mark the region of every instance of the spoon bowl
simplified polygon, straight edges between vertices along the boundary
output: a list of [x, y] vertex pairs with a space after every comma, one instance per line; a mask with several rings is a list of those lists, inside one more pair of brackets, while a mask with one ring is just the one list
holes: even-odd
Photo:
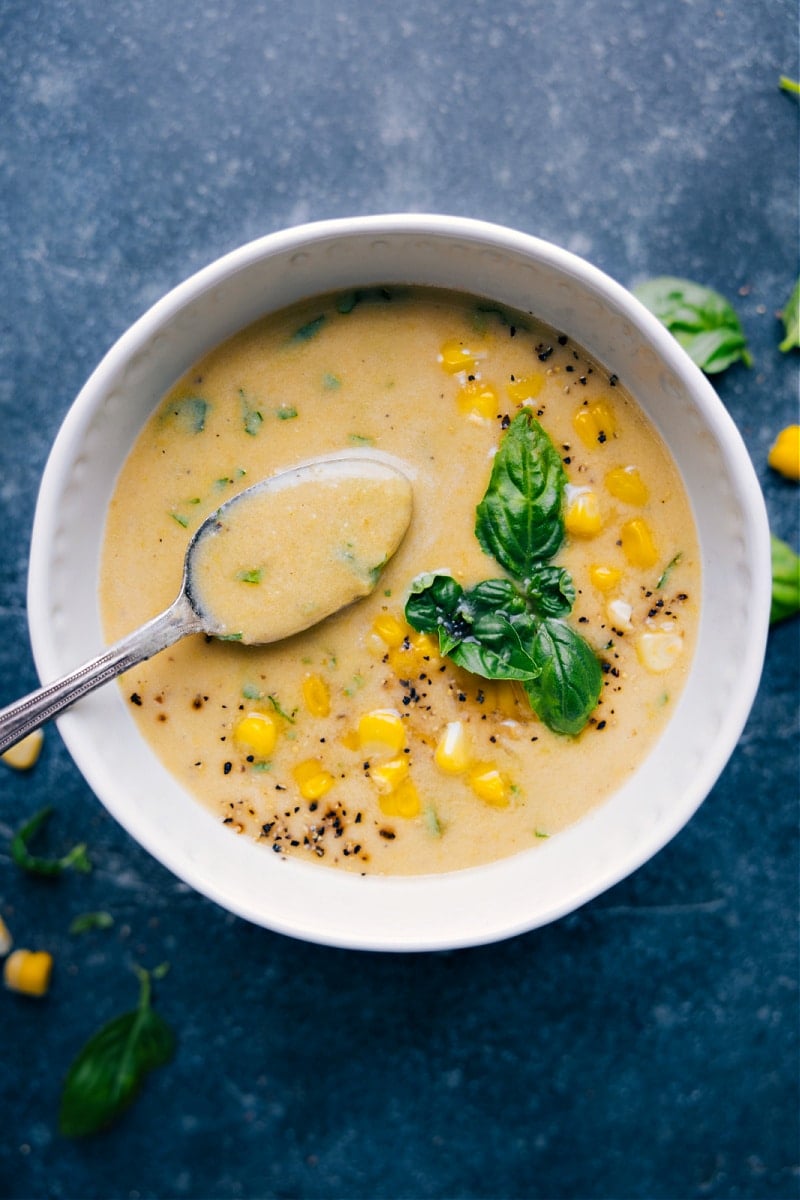
[[[250, 644], [266, 644], [298, 633], [370, 593], [403, 538], [412, 515], [412, 487], [406, 473], [388, 456], [354, 452], [311, 459], [267, 478], [233, 496], [202, 522], [187, 545], [181, 591], [169, 608], [68, 675], [33, 692], [0, 711], [0, 754], [92, 690], [188, 635], [198, 633]], [[292, 553], [286, 553], [287, 530], [291, 530]]]

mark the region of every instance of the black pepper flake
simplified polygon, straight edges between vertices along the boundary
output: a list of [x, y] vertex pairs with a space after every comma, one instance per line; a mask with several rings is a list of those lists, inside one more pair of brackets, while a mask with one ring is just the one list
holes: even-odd
[[598, 722], [596, 726], [597, 730], [602, 730], [606, 728], [607, 721], [603, 720], [602, 720]]
[[566, 335], [560, 334], [557, 339], [559, 345], [564, 346], [568, 344], [568, 339]]
[[503, 414], [501, 421], [501, 427], [504, 431], [509, 428], [511, 421], [511, 417], [507, 414]]
[[379, 836], [387, 840], [393, 840], [396, 838], [396, 834], [394, 831], [387, 829], [383, 828], [379, 830]]
[[231, 772], [232, 768], [232, 761], [226, 761], [223, 765], [223, 774], [227, 775]]
[[605, 431], [601, 430], [598, 435], [597, 439], [598, 443], [603, 444], [607, 441], [607, 436]]
[[142, 706], [142, 697], [137, 693], [135, 692], [130, 695], [130, 701], [133, 705], [138, 706]]
[[538, 359], [544, 363], [553, 353], [554, 348], [550, 345], [540, 344], [536, 349]]
[[609, 385], [614, 388], [618, 382], [618, 374], [612, 374], [609, 378]]

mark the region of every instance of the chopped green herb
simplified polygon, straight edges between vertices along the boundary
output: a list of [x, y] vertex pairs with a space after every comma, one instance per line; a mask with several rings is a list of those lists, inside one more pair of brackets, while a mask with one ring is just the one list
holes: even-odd
[[252, 585], [256, 585], [262, 583], [263, 571], [261, 568], [253, 568], [239, 571], [236, 575], [237, 581]]
[[183, 528], [187, 528], [189, 523], [188, 518], [179, 513], [172, 511], [169, 515]]
[[665, 585], [674, 568], [680, 561], [683, 553], [679, 551], [667, 564], [658, 579], [655, 586], [657, 591], [662, 589]]
[[261, 411], [250, 403], [244, 391], [240, 389], [240, 395], [243, 426], [246, 433], [250, 436], [256, 436], [259, 432], [264, 419]]
[[547, 839], [550, 835], [547, 833], [538, 829], [534, 830], [534, 836], [539, 839]]
[[718, 373], [740, 360], [747, 366], [751, 366], [753, 361], [738, 316], [726, 298], [714, 290], [685, 279], [667, 276], [650, 279], [634, 289], [634, 293], [667, 328], [699, 367], [708, 374]]
[[355, 434], [351, 434], [347, 437], [350, 442], [355, 444], [372, 445], [374, 444], [374, 438], [365, 435]]
[[250, 769], [255, 772], [266, 773], [273, 771], [273, 765], [271, 761], [265, 760], [260, 760], [250, 764]]
[[217, 639], [221, 641], [228, 641], [233, 642], [242, 641], [243, 635], [240, 631], [228, 634], [222, 634], [216, 635]]
[[341, 379], [333, 373], [325, 372], [322, 378], [322, 385], [325, 390], [337, 390], [341, 385]]
[[792, 616], [800, 611], [800, 558], [786, 542], [772, 535], [771, 540], [772, 594], [771, 604], [770, 623], [773, 624]]
[[800, 280], [799, 278], [782, 312], [781, 317], [786, 335], [779, 345], [779, 349], [784, 353], [794, 349], [800, 348]]
[[137, 1008], [112, 1019], [88, 1040], [71, 1065], [64, 1084], [59, 1115], [59, 1129], [66, 1137], [77, 1137], [95, 1133], [112, 1123], [133, 1101], [148, 1073], [169, 1061], [174, 1051], [175, 1039], [173, 1031], [151, 1006], [151, 978], [161, 978], [165, 972], [163, 966], [151, 973], [141, 968], [135, 968], [141, 986]]
[[263, 698], [263, 693], [256, 685], [250, 684], [246, 684], [242, 689], [242, 694], [243, 698], [251, 700], [259, 700]]
[[297, 418], [298, 414], [296, 407], [284, 405], [276, 409], [276, 415], [279, 420], [285, 421]]
[[32, 854], [29, 848], [30, 843], [49, 820], [54, 811], [52, 806], [46, 806], [21, 826], [13, 836], [10, 845], [11, 858], [18, 867], [32, 874], [47, 877], [56, 877], [68, 868], [83, 873], [88, 873], [92, 869], [85, 843], [79, 843], [65, 854], [57, 858], [45, 857]]
[[295, 724], [295, 710], [290, 714], [283, 708], [277, 697], [273, 694], [269, 694], [268, 699], [274, 709], [277, 713], [291, 724]]
[[326, 320], [325, 314], [321, 314], [304, 325], [294, 332], [290, 340], [294, 343], [309, 341], [319, 333]]
[[794, 80], [782, 74], [779, 78], [779, 87], [783, 90], [791, 94], [800, 95], [800, 82]]
[[80, 914], [73, 919], [69, 927], [69, 933], [75, 935], [94, 930], [105, 930], [111, 928], [114, 924], [114, 917], [106, 911], [93, 911]]
[[423, 815], [426, 829], [430, 835], [438, 838], [442, 836], [443, 831], [442, 826], [437, 813], [431, 804], [425, 807]]
[[205, 399], [194, 396], [187, 396], [177, 401], [169, 403], [162, 412], [161, 421], [172, 421], [183, 432], [195, 434], [203, 431], [211, 407]]
[[344, 688], [345, 693], [350, 699], [365, 683], [364, 677], [360, 674], [356, 672], [348, 686]]

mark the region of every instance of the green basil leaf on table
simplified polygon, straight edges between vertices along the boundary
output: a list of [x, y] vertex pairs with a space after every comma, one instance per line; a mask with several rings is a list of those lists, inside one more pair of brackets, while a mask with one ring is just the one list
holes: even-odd
[[785, 541], [771, 534], [772, 593], [770, 619], [771, 625], [788, 618], [800, 612], [800, 558]]
[[151, 973], [139, 968], [140, 993], [137, 1008], [112, 1019], [90, 1038], [71, 1065], [63, 1088], [58, 1125], [62, 1134], [72, 1138], [94, 1133], [108, 1126], [132, 1103], [147, 1073], [169, 1061], [174, 1051], [175, 1039], [172, 1030], [151, 1006]]
[[699, 367], [708, 374], [718, 373], [740, 360], [747, 366], [752, 365], [752, 359], [739, 318], [728, 300], [718, 292], [689, 280], [670, 276], [660, 276], [645, 282], [634, 289], [634, 293], [667, 328]]
[[562, 620], [548, 618], [540, 622], [532, 648], [532, 656], [540, 669], [540, 677], [523, 685], [535, 712], [547, 727], [558, 733], [575, 736], [583, 729], [598, 701], [602, 688], [602, 669], [594, 652], [585, 640], [570, 626]]
[[780, 344], [779, 349], [784, 352], [800, 347], [800, 280], [799, 278], [782, 312], [781, 317], [786, 335]]
[[35, 854], [30, 849], [30, 843], [49, 820], [54, 811], [52, 806], [45, 806], [21, 826], [13, 836], [10, 845], [11, 858], [17, 866], [31, 874], [47, 877], [55, 877], [70, 869], [83, 873], [88, 873], [92, 870], [85, 843], [78, 843], [61, 857], [47, 857]]
[[477, 509], [475, 532], [481, 547], [515, 578], [525, 582], [536, 565], [554, 556], [564, 540], [562, 506], [566, 477], [561, 459], [546, 432], [527, 409], [523, 409], [510, 424], [495, 456], [487, 490]]

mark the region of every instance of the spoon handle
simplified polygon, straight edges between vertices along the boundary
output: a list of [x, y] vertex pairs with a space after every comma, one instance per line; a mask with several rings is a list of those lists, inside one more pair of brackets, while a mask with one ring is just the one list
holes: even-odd
[[164, 649], [187, 634], [202, 631], [202, 621], [182, 594], [171, 607], [134, 632], [107, 648], [102, 654], [73, 671], [63, 678], [36, 690], [14, 703], [0, 710], [0, 754], [42, 724], [61, 712], [87, 693], [104, 684], [131, 667]]

